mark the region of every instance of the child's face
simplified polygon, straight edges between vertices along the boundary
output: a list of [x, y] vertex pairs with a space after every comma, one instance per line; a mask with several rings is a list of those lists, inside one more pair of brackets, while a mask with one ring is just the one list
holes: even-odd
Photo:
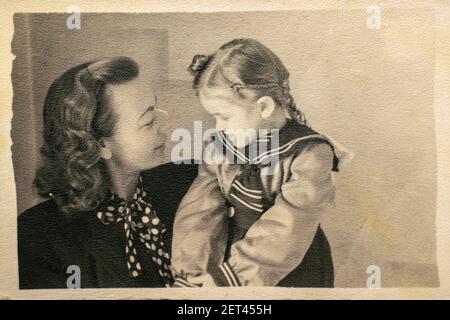
[[236, 147], [242, 147], [248, 144], [256, 138], [257, 131], [263, 127], [263, 119], [261, 116], [261, 111], [256, 102], [242, 100], [238, 103], [229, 91], [221, 89], [212, 89], [208, 88], [200, 90], [199, 95], [200, 101], [202, 105], [207, 112], [215, 117], [216, 123], [216, 129], [222, 131], [226, 131]]

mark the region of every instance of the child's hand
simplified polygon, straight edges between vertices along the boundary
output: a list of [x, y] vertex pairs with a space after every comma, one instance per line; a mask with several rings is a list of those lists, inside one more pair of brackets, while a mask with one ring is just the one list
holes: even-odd
[[201, 285], [201, 287], [217, 287], [217, 285], [211, 275], [208, 273], [209, 274], [205, 274], [198, 276], [188, 276], [188, 281], [195, 284]]

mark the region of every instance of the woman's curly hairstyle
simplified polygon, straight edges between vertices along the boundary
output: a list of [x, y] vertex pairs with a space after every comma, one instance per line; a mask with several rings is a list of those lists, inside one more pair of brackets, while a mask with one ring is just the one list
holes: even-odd
[[45, 100], [43, 114], [44, 129], [41, 153], [43, 157], [43, 166], [37, 170], [34, 184], [39, 194], [44, 197], [53, 197], [62, 211], [68, 213], [88, 211], [94, 210], [109, 195], [108, 176], [100, 152], [103, 138], [112, 136], [116, 121], [116, 116], [108, 105], [107, 85], [123, 83], [138, 77], [139, 68], [135, 61], [126, 57], [117, 57], [108, 59], [82, 64], [68, 70], [53, 82], [49, 89]]

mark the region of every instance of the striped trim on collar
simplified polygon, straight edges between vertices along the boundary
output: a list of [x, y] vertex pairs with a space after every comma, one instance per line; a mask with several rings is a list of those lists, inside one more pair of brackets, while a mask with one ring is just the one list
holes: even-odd
[[[256, 164], [260, 164], [267, 159], [274, 156], [278, 156], [282, 155], [290, 150], [293, 146], [299, 142], [304, 141], [310, 139], [318, 139], [327, 140], [326, 138], [319, 134], [314, 133], [309, 135], [297, 138], [289, 141], [283, 145], [279, 147], [269, 150], [251, 159], [248, 157], [230, 142], [222, 131], [218, 132], [218, 136], [220, 140], [223, 145], [237, 157], [246, 163]], [[258, 139], [255, 143], [263, 142], [268, 143], [271, 138], [263, 137], [265, 138]]]
[[186, 280], [182, 278], [176, 278], [172, 286], [173, 287], [182, 287], [197, 288], [202, 286], [191, 283]]

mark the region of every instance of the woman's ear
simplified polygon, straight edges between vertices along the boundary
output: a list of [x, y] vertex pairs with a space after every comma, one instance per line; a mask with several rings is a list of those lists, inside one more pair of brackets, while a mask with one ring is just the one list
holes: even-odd
[[107, 142], [103, 141], [101, 141], [100, 154], [101, 158], [105, 159], [103, 160], [107, 160], [111, 159], [112, 155], [112, 153], [109, 147]]
[[276, 104], [272, 97], [266, 96], [262, 96], [264, 97], [259, 98], [257, 102], [257, 104], [259, 107], [261, 115], [261, 117], [265, 119], [269, 118], [272, 114], [276, 107]]

